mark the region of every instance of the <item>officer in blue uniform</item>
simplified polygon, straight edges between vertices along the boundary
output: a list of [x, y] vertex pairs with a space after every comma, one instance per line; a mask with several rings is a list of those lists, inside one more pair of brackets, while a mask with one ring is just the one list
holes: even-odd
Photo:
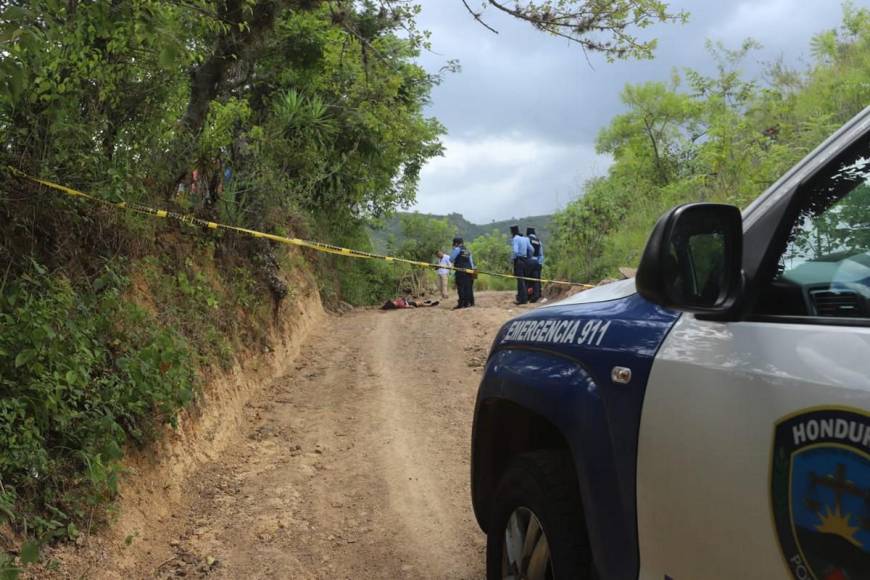
[[540, 281], [544, 259], [543, 247], [542, 243], [537, 235], [534, 227], [527, 227], [526, 236], [529, 239], [533, 252], [528, 265], [528, 277], [537, 279], [532, 283], [532, 293], [529, 301], [533, 303], [540, 299], [542, 294]]
[[[455, 275], [455, 279], [458, 295], [458, 305], [453, 309], [459, 309], [474, 306], [473, 283], [473, 275], [465, 272], [456, 271]], [[453, 238], [453, 249], [450, 255], [450, 260], [455, 268], [475, 269], [471, 253], [465, 248], [463, 239], [460, 237]]]
[[519, 225], [512, 225], [510, 231], [512, 236], [511, 243], [512, 252], [511, 256], [513, 263], [513, 272], [517, 279], [517, 291], [516, 304], [526, 304], [528, 301], [528, 297], [526, 281], [522, 277], [528, 276], [529, 261], [533, 253], [532, 247], [529, 239], [520, 234]]

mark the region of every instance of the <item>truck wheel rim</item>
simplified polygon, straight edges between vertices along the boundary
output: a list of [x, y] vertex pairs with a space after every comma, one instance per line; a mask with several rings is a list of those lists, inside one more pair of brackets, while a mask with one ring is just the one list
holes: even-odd
[[553, 578], [550, 548], [548, 540], [537, 516], [529, 509], [525, 507], [517, 507], [508, 519], [504, 533], [502, 549], [502, 577], [506, 580], [545, 580]]

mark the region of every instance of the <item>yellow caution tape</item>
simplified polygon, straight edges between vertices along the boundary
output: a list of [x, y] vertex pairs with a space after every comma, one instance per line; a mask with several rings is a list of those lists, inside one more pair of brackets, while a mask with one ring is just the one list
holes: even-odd
[[159, 218], [172, 219], [191, 226], [201, 226], [211, 229], [220, 229], [232, 231], [257, 238], [263, 238], [280, 243], [308, 248], [321, 252], [363, 259], [374, 259], [407, 264], [417, 267], [436, 269], [442, 268], [473, 275], [478, 274], [513, 279], [520, 279], [545, 283], [590, 288], [594, 285], [551, 279], [540, 279], [522, 276], [435, 264], [391, 256], [387, 256], [346, 248], [325, 243], [281, 236], [235, 226], [209, 221], [187, 214], [181, 214], [170, 211], [151, 208], [143, 205], [126, 202], [111, 202], [51, 181], [31, 176], [11, 166], [7, 166], [11, 173], [17, 176], [78, 198], [83, 198], [98, 204], [149, 215]]

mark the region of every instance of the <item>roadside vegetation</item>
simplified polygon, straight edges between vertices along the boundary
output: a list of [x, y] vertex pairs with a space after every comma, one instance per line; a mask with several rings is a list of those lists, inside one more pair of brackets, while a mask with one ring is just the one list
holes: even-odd
[[[145, 444], [177, 421], [179, 410], [199, 400], [209, 377], [233, 366], [238, 359], [268, 349], [270, 334], [292, 319], [292, 305], [302, 292], [316, 292], [328, 303], [371, 304], [396, 291], [406, 273], [383, 262], [350, 260], [275, 247], [267, 242], [130, 215], [73, 199], [15, 177], [6, 166], [86, 191], [105, 200], [134, 202], [240, 226], [371, 250], [367, 224], [413, 203], [420, 171], [427, 160], [441, 153], [442, 126], [423, 112], [433, 86], [458, 66], [448, 62], [440, 72], [426, 72], [414, 60], [427, 45], [427, 34], [414, 26], [419, 8], [406, 0], [132, 0], [124, 2], [0, 0], [0, 307], [0, 578], [15, 578], [21, 565], [37, 560], [40, 544], [57, 539], [75, 539], [106, 520], [122, 473], [122, 454]], [[634, 36], [634, 29], [685, 19], [658, 0], [573, 1], [490, 6], [611, 58], [650, 57], [656, 42]]]
[[[424, 216], [439, 219], [445, 219], [455, 227], [456, 232], [460, 235], [469, 243], [474, 241], [477, 237], [488, 234], [494, 230], [507, 233], [510, 226], [519, 223], [523, 226], [534, 226], [540, 236], [544, 239], [550, 239], [550, 215], [515, 217], [508, 220], [495, 221], [485, 224], [473, 224], [458, 213], [451, 213], [446, 215], [420, 214]], [[406, 212], [398, 212], [383, 220], [378, 220], [373, 226], [371, 234], [377, 250], [383, 252], [387, 250], [387, 244], [391, 237], [400, 242], [404, 239], [402, 232], [402, 220]]]
[[[435, 254], [439, 250], [449, 254], [452, 249], [451, 242], [454, 236], [464, 236], [449, 217], [440, 218], [418, 213], [403, 213], [398, 216], [400, 228], [397, 234], [389, 234], [386, 241], [386, 249], [389, 254], [408, 259], [430, 263], [437, 262]], [[471, 241], [465, 240], [465, 245], [472, 254], [475, 266], [478, 270], [497, 273], [512, 274], [510, 240], [507, 234], [493, 228], [489, 233], [478, 235]], [[400, 276], [399, 291], [409, 290], [419, 296], [434, 290], [436, 284], [434, 271], [401, 266], [392, 266], [394, 271]], [[516, 281], [508, 279], [484, 275], [480, 275], [475, 282], [475, 289], [480, 290], [506, 290], [515, 288]]]
[[710, 57], [716, 64], [717, 73], [710, 77], [691, 70], [677, 72], [668, 80], [626, 86], [621, 97], [627, 109], [598, 134], [597, 150], [612, 155], [614, 162], [606, 176], [586, 182], [582, 196], [553, 217], [553, 235], [547, 250], [552, 275], [581, 281], [596, 280], [615, 275], [620, 266], [637, 266], [648, 235], [657, 218], [675, 204], [698, 201], [722, 202], [744, 207], [794, 164], [870, 102], [870, 10], [845, 3], [841, 27], [815, 35], [810, 42], [812, 61], [805, 68], [795, 69], [778, 62], [768, 64], [760, 78], [745, 78], [740, 66], [752, 57], [756, 45], [752, 40], [735, 50], [712, 44], [708, 45]]
[[[509, 235], [497, 229], [492, 229], [489, 233], [476, 237], [469, 245], [469, 249], [472, 253], [476, 268], [486, 271], [497, 273], [512, 274], [511, 248]], [[511, 290], [516, 288], [516, 281], [510, 279], [484, 275], [478, 277], [475, 283], [476, 290]]]
[[[426, 38], [413, 28], [414, 9], [403, 5], [382, 11], [372, 3], [355, 3], [338, 12], [325, 3], [132, 1], [120, 3], [39, 1], [0, 3], [0, 164], [60, 182], [112, 201], [128, 200], [252, 228], [366, 249], [366, 220], [413, 201], [419, 171], [427, 159], [440, 153], [440, 125], [421, 111], [438, 79], [413, 63]], [[106, 519], [106, 506], [116, 493], [124, 451], [143, 445], [176, 421], [179, 410], [197, 400], [207, 376], [233, 366], [237, 356], [266, 348], [282, 304], [295, 301], [298, 289], [318, 286], [325, 302], [371, 303], [396, 287], [396, 273], [385, 264], [311, 255], [229, 235], [126, 215], [68, 198], [0, 172], [0, 454], [0, 578], [18, 573], [10, 550], [21, 564], [36, 559], [40, 543], [59, 538], [74, 539]]]

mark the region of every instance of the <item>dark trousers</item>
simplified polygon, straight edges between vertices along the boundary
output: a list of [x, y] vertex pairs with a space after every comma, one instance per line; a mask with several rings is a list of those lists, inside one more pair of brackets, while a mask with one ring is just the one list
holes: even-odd
[[474, 306], [473, 283], [473, 277], [469, 274], [461, 272], [456, 272], [455, 279], [458, 295], [458, 306], [461, 307]]
[[528, 272], [527, 276], [531, 278], [536, 278], [536, 281], [532, 282], [527, 282], [527, 284], [531, 284], [532, 288], [531, 301], [535, 302], [541, 298], [542, 291], [540, 279], [541, 278], [542, 266], [535, 260], [530, 260], [528, 263], [527, 272]]
[[[527, 268], [528, 261], [524, 258], [515, 258], [513, 264], [514, 268], [513, 270], [514, 276], [522, 277], [527, 276], [528, 266]], [[517, 294], [516, 301], [521, 304], [525, 304], [528, 300], [527, 285], [526, 280], [519, 278], [517, 280]]]

